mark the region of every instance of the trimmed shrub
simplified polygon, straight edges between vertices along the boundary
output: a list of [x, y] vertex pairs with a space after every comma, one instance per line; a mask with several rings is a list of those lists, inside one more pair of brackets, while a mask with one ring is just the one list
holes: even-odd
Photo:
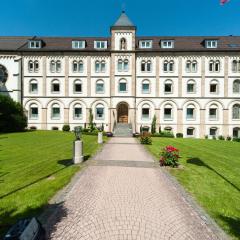
[[70, 126], [66, 124], [67, 125], [63, 125], [62, 130], [62, 131], [69, 132], [70, 130]]
[[160, 154], [160, 165], [162, 166], [166, 166], [177, 167], [178, 165], [178, 160], [180, 156], [179, 155], [179, 150], [172, 146], [165, 146], [167, 147], [163, 148]]
[[150, 145], [152, 144], [151, 134], [147, 132], [143, 132], [143, 134], [141, 134], [140, 138], [140, 142], [141, 144]]
[[227, 136], [226, 140], [229, 141], [233, 140], [232, 139], [232, 137], [231, 136]]
[[161, 131], [163, 132], [153, 134], [152, 137], [161, 137], [170, 138], [174, 138], [174, 134], [172, 132], [168, 131]]
[[151, 126], [151, 133], [154, 134], [156, 133], [156, 115], [154, 115]]
[[220, 140], [225, 140], [225, 137], [221, 135], [219, 135], [218, 138]]
[[205, 135], [205, 139], [208, 139], [208, 135]]
[[176, 136], [176, 138], [183, 138], [183, 133], [177, 133]]
[[3, 95], [0, 95], [0, 131], [1, 133], [14, 132], [19, 132], [24, 131], [27, 126], [27, 118], [24, 113], [24, 111], [20, 103], [15, 102], [11, 97]]
[[212, 136], [212, 140], [216, 140], [217, 139], [216, 136]]
[[240, 142], [240, 138], [233, 138], [233, 141], [236, 142]]

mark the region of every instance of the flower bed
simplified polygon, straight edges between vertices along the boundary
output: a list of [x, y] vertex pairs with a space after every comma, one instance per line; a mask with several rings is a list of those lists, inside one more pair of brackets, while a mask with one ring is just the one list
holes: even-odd
[[166, 166], [177, 167], [179, 165], [178, 160], [180, 158], [179, 154], [179, 150], [176, 148], [172, 146], [165, 146], [167, 147], [163, 148], [160, 154], [160, 166]]

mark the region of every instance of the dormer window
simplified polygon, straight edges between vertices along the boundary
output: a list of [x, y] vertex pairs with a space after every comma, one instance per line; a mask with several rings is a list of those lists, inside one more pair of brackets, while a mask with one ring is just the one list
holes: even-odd
[[174, 48], [174, 40], [161, 40], [161, 48]]
[[72, 48], [75, 49], [84, 49], [85, 47], [85, 41], [81, 40], [82, 41], [77, 40], [73, 40], [72, 43]]
[[217, 48], [218, 42], [217, 40], [205, 40], [205, 47], [208, 48]]
[[32, 49], [40, 49], [42, 46], [42, 41], [40, 40], [29, 40], [28, 47]]
[[106, 49], [107, 47], [107, 41], [94, 41], [94, 48], [97, 49]]
[[139, 44], [140, 48], [152, 48], [152, 40], [140, 40]]

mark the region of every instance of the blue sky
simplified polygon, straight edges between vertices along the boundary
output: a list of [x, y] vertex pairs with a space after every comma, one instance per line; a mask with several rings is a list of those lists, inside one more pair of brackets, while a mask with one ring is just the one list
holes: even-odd
[[232, 0], [224, 6], [220, 6], [219, 0], [126, 0], [90, 0], [86, 1], [82, 0], [11, 0], [5, 1], [1, 0], [0, 28], [0, 35], [4, 36], [17, 36], [21, 35], [28, 36], [36, 35], [41, 36], [109, 36], [109, 26], [115, 22], [121, 11], [123, 3], [125, 3], [126, 12], [130, 18], [138, 27], [138, 35], [143, 36], [165, 36], [213, 35], [240, 35], [240, 0]]

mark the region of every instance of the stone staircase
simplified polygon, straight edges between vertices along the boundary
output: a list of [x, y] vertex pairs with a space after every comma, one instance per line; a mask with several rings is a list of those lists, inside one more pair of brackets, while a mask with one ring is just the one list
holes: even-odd
[[132, 137], [132, 126], [131, 124], [123, 123], [117, 123], [114, 129], [114, 133], [113, 131], [114, 136], [119, 137]]

